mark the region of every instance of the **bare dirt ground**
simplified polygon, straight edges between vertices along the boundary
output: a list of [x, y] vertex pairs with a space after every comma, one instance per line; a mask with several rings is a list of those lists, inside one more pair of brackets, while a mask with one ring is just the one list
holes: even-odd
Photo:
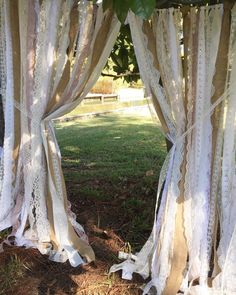
[[[89, 237], [90, 242], [96, 254], [96, 261], [92, 264], [75, 268], [71, 267], [68, 262], [63, 264], [53, 262], [49, 260], [47, 256], [43, 256], [35, 249], [25, 249], [23, 248], [4, 246], [4, 252], [0, 254], [0, 264], [2, 270], [0, 274], [0, 283], [2, 287], [0, 294], [8, 295], [63, 295], [67, 294], [88, 295], [114, 295], [118, 294], [123, 295], [138, 295], [142, 293], [140, 287], [144, 282], [138, 275], [134, 277], [132, 282], [122, 280], [119, 273], [109, 276], [108, 272], [111, 265], [119, 262], [117, 258], [117, 254], [119, 250], [124, 249], [126, 243], [114, 232], [126, 226], [123, 222], [124, 218], [121, 208], [119, 208], [119, 201], [110, 202], [98, 201], [87, 201], [83, 200], [80, 202], [73, 200], [73, 194], [70, 199], [71, 199], [74, 212], [76, 213], [80, 207], [79, 221], [84, 225]], [[105, 217], [101, 223], [101, 216]], [[67, 184], [68, 187], [73, 184]], [[6, 269], [13, 268], [10, 270]]]

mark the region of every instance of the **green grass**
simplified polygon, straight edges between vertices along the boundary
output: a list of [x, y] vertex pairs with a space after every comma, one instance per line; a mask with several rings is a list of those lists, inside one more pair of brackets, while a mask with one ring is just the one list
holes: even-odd
[[[80, 197], [89, 200], [114, 202], [112, 201], [119, 199], [119, 208], [124, 216], [124, 221], [131, 219], [127, 229], [124, 235], [133, 242], [136, 242], [134, 237], [138, 235], [140, 238], [140, 233], [144, 233], [143, 242], [150, 231], [152, 224], [159, 174], [166, 155], [166, 147], [165, 140], [156, 124], [149, 115], [145, 116], [136, 112], [125, 114], [119, 113], [84, 119], [63, 123], [56, 124], [56, 132], [62, 156], [62, 163], [67, 186], [69, 182], [69, 191]], [[139, 238], [139, 243], [142, 243]]]
[[10, 232], [10, 231], [11, 230], [7, 229], [0, 232], [0, 242], [6, 238]]
[[0, 295], [10, 294], [9, 293], [9, 292], [14, 285], [23, 277], [24, 272], [27, 267], [24, 264], [18, 257], [15, 253], [14, 255], [10, 256], [10, 257], [4, 267], [0, 268]]
[[103, 178], [108, 177], [113, 181], [125, 177], [145, 177], [146, 172], [153, 169], [154, 175], [150, 178], [157, 178], [166, 153], [165, 142], [164, 138], [151, 118], [118, 114], [114, 114], [87, 119], [73, 121], [56, 125], [56, 131], [59, 144], [61, 150], [63, 167], [67, 170], [71, 168], [73, 170], [68, 171], [70, 177], [80, 177], [81, 180], [88, 177]]

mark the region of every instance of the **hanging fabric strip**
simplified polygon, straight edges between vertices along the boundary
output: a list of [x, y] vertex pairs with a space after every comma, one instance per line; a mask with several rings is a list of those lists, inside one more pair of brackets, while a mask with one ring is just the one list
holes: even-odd
[[[55, 136], [51, 119], [70, 111], [81, 102], [98, 78], [109, 56], [120, 28], [120, 24], [111, 10], [103, 12], [102, 6], [94, 4], [90, 1], [56, 0], [18, 0], [14, 1], [0, 0], [0, 61], [1, 93], [4, 104], [5, 122], [5, 134], [3, 150], [0, 165], [0, 231], [11, 226], [13, 231], [9, 236], [16, 246], [37, 247], [43, 254], [48, 254], [51, 260], [64, 261], [68, 259], [73, 266], [94, 260], [95, 256], [81, 225], [77, 223], [68, 203], [61, 163], [60, 151]], [[102, 46], [98, 46], [98, 40], [103, 40]]]
[[[156, 208], [157, 214], [151, 236], [143, 249], [134, 256], [128, 256], [128, 260], [119, 265], [113, 266], [110, 271], [123, 270], [123, 277], [132, 278], [132, 272], [137, 272], [146, 277], [148, 272], [148, 261], [150, 264], [149, 271], [152, 279], [144, 289], [144, 294], [148, 294], [154, 286], [158, 294], [176, 294], [180, 288], [187, 294], [219, 294], [220, 287], [216, 287], [222, 276], [218, 276], [213, 282], [214, 287], [209, 289], [209, 272], [212, 268], [212, 255], [216, 255], [214, 237], [217, 227], [216, 209], [220, 200], [220, 211], [222, 206], [219, 192], [220, 164], [223, 130], [223, 105], [227, 99], [235, 94], [234, 84], [231, 80], [225, 88], [226, 71], [218, 66], [223, 50], [222, 39], [227, 46], [227, 35], [225, 31], [225, 25], [229, 18], [230, 5], [226, 3], [223, 10], [223, 5], [216, 5], [197, 8], [193, 7], [188, 10], [182, 12], [178, 9], [156, 10], [150, 22], [144, 22], [130, 12], [129, 17], [129, 22], [136, 54], [143, 81], [148, 91], [157, 102], [157, 111], [167, 138], [172, 140], [174, 145], [170, 155], [172, 160], [168, 162], [169, 171], [165, 174], [164, 188], [160, 195], [159, 190], [157, 201], [161, 196], [160, 208]], [[223, 243], [227, 243], [227, 238], [221, 240], [224, 249], [230, 248], [225, 257], [226, 261], [223, 279], [224, 286], [222, 290], [232, 292], [234, 287], [229, 287], [226, 279], [231, 268], [229, 261], [233, 261], [234, 226], [235, 222], [232, 218], [232, 229], [230, 233], [225, 230], [232, 239], [228, 239], [229, 244], [226, 248]], [[231, 146], [224, 144], [226, 154], [235, 157], [233, 129], [236, 127], [230, 127], [235, 122], [228, 111], [226, 116], [231, 136]], [[225, 178], [233, 177], [225, 156]], [[220, 212], [221, 222], [225, 222], [225, 229], [231, 220], [230, 213], [225, 219]], [[220, 89], [217, 83], [219, 71], [222, 71]], [[231, 36], [234, 36], [234, 19], [232, 16], [231, 31]], [[225, 196], [231, 186], [228, 182], [224, 186]], [[184, 51], [184, 69], [180, 59]], [[187, 254], [178, 261], [181, 252]], [[228, 110], [232, 112], [233, 106], [226, 105]], [[234, 161], [228, 158], [229, 163], [234, 166]], [[231, 205], [227, 203], [226, 212]], [[184, 230], [181, 234], [181, 228], [184, 224]], [[184, 45], [184, 50], [181, 43], [182, 37]], [[215, 113], [219, 114], [216, 122]], [[226, 129], [224, 135], [229, 136]], [[187, 242], [187, 250], [183, 248]]]
[[[12, 52], [12, 39], [10, 28], [10, 22], [9, 1], [1, 0], [0, 5], [1, 3], [2, 34], [3, 32], [2, 42], [5, 46], [5, 51], [8, 55], [3, 59], [3, 66], [5, 62], [5, 68], [6, 74], [5, 86], [3, 83], [3, 91], [2, 96], [5, 103], [4, 114], [5, 112], [5, 132], [2, 161], [3, 168], [2, 168], [4, 176], [1, 182], [0, 207], [1, 207], [0, 226], [0, 230], [2, 230], [10, 226], [11, 226], [11, 218], [10, 213], [13, 206], [14, 201], [12, 191], [12, 184], [14, 180], [14, 177], [12, 169], [13, 165], [14, 133], [14, 84], [13, 75]], [[7, 96], [7, 100], [5, 99]]]

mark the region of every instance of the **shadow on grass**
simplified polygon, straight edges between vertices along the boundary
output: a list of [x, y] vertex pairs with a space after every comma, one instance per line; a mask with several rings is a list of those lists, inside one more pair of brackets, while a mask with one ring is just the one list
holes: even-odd
[[103, 167], [112, 169], [112, 171], [123, 167], [127, 171], [132, 170], [132, 176], [139, 176], [144, 169], [153, 168], [156, 173], [156, 177], [158, 177], [162, 163], [163, 163], [166, 153], [165, 141], [157, 126], [150, 121], [150, 119], [123, 117], [113, 115], [111, 116], [104, 116], [84, 121], [78, 121], [57, 125], [57, 135], [59, 144], [61, 149], [63, 164], [64, 168], [71, 167], [76, 167], [78, 171], [84, 168], [90, 168], [90, 170], [98, 170]]

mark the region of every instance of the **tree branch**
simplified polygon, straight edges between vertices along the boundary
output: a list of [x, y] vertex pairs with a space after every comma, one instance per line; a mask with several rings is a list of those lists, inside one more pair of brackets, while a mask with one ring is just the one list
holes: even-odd
[[116, 78], [120, 78], [128, 76], [140, 76], [140, 73], [136, 73], [128, 72], [121, 74], [110, 74], [102, 72], [101, 75], [104, 76]]

